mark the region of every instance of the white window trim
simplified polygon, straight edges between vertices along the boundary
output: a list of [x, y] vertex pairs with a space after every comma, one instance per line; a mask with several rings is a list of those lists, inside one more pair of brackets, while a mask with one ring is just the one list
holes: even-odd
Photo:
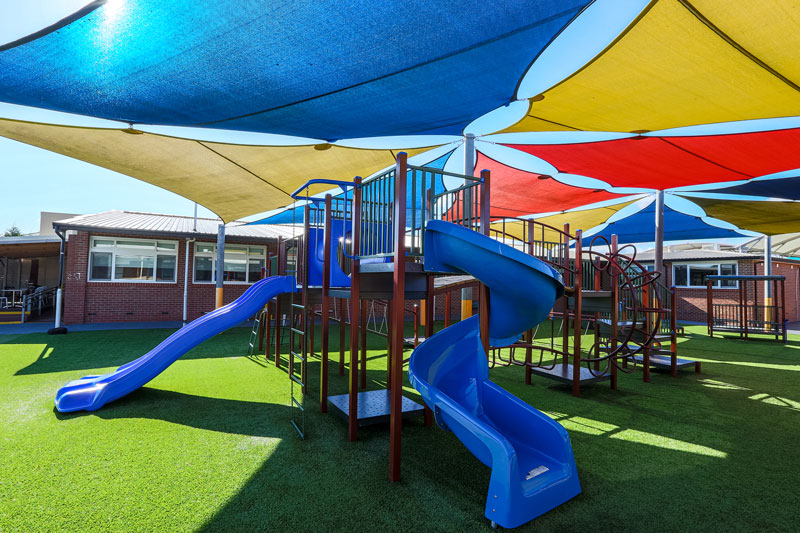
[[[687, 266], [687, 284], [691, 278], [690, 271], [692, 266], [707, 268], [710, 268], [716, 266], [718, 275], [720, 275], [720, 265], [737, 265], [737, 276], [739, 273], [738, 261], [732, 260], [720, 260], [722, 261], [708, 262], [684, 262], [672, 263], [672, 283], [676, 288], [699, 289], [707, 289], [707, 285], [698, 286], [694, 285], [678, 285], [676, 281], [675, 270], [675, 266]], [[717, 290], [734, 290], [739, 288], [739, 283], [737, 279], [734, 286], [712, 286], [712, 289]]]
[[[149, 284], [176, 284], [178, 280], [178, 253], [179, 249], [178, 242], [173, 240], [154, 238], [150, 239], [119, 237], [91, 236], [89, 242], [87, 261], [87, 274], [86, 278], [87, 282], [96, 283], [126, 283]], [[154, 278], [151, 280], [129, 279], [113, 279], [116, 263], [117, 247], [116, 243], [118, 240], [131, 241], [151, 241], [156, 243], [153, 249], [153, 254], [154, 264], [153, 268]], [[112, 262], [110, 268], [112, 279], [93, 279], [91, 276], [92, 261], [91, 256], [94, 251], [102, 253], [111, 253]], [[176, 257], [176, 263], [173, 280], [155, 280], [155, 273], [157, 266], [157, 255], [168, 255]], [[95, 240], [114, 240], [114, 246], [94, 249], [93, 246]], [[172, 243], [176, 245], [174, 252], [170, 251], [161, 251], [157, 250], [157, 242]]]
[[[217, 248], [216, 243], [206, 242], [196, 242], [193, 249], [192, 266], [192, 283], [202, 285], [216, 284], [216, 281], [213, 279], [216, 274], [217, 254]], [[199, 282], [196, 278], [196, 260], [199, 256], [212, 259], [212, 280], [208, 281], [204, 280]], [[267, 266], [267, 259], [268, 249], [267, 245], [256, 245], [231, 243], [231, 246], [250, 247], [263, 249], [263, 255], [250, 255], [249, 253], [245, 255], [247, 260], [245, 273], [249, 280], [249, 259], [260, 259], [264, 261], [264, 265]], [[252, 285], [255, 281], [224, 281], [224, 285]], [[213, 252], [197, 252], [197, 245], [209, 245], [213, 247]]]

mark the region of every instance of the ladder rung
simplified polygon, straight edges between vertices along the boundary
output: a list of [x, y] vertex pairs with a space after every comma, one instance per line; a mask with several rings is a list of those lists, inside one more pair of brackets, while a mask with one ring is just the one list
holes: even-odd
[[290, 354], [294, 357], [298, 358], [299, 359], [303, 362], [305, 362], [305, 357], [302, 355], [298, 353], [291, 351]]
[[292, 332], [297, 334], [300, 335], [305, 335], [305, 332], [301, 330], [299, 330], [295, 328], [290, 328]]
[[298, 402], [296, 398], [292, 397], [292, 403], [298, 408], [302, 411], [304, 411], [304, 407]]
[[304, 434], [295, 422], [294, 420], [291, 420], [291, 423], [298, 433], [301, 439], [304, 439]]
[[301, 304], [294, 304], [293, 302], [292, 307], [297, 308], [303, 309], [305, 307]]
[[305, 386], [303, 382], [293, 374], [290, 373], [289, 376], [291, 380], [295, 382], [302, 387], [304, 387]]

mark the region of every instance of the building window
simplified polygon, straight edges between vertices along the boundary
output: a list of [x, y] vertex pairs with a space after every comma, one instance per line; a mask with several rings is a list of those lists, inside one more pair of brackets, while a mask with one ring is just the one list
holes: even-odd
[[[239, 283], [253, 283], [264, 278], [262, 273], [266, 263], [266, 248], [262, 246], [230, 245], [225, 247], [223, 270], [224, 270], [224, 282]], [[216, 281], [216, 245], [209, 243], [196, 243], [195, 247], [194, 270], [194, 282], [199, 283]]]
[[[678, 287], [706, 288], [707, 277], [711, 275], [737, 275], [738, 270], [737, 263], [707, 264], [702, 264], [689, 263], [685, 264], [673, 264], [673, 284]], [[737, 288], [739, 283], [735, 280], [716, 280], [712, 283], [712, 287], [719, 288]]]
[[92, 237], [90, 245], [89, 270], [89, 281], [166, 282], [174, 283], [176, 279], [177, 263], [177, 242], [136, 239], [119, 239], [100, 237]]

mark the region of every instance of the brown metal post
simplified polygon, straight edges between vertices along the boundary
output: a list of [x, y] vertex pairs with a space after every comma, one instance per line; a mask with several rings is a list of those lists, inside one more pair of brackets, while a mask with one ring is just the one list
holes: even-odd
[[328, 383], [329, 341], [329, 319], [331, 299], [330, 294], [331, 246], [332, 232], [332, 196], [329, 194], [325, 196], [323, 240], [323, 267], [322, 271], [321, 336], [320, 397], [320, 404], [321, 412], [327, 412]]
[[670, 288], [670, 331], [671, 329], [670, 340], [671, 362], [670, 371], [672, 376], [677, 376], [677, 299], [675, 286]]
[[[707, 325], [708, 333], [709, 337], [713, 337], [713, 305], [712, 284], [711, 280], [707, 279], [706, 286], [707, 292], [706, 296], [707, 316]], [[742, 284], [740, 284], [740, 312], [739, 314], [741, 323], [742, 318], [741, 307], [741, 295], [742, 293], [741, 288]]]
[[258, 330], [259, 346], [258, 350], [260, 351], [264, 349], [265, 329], [264, 317], [266, 317], [268, 323], [269, 317], [268, 307], [265, 307], [260, 314], [259, 328]]
[[[785, 345], [787, 342], [786, 314], [785, 297], [785, 286], [784, 279], [781, 279], [780, 282], [780, 311], [779, 326], [782, 330], [782, 339]], [[776, 294], [778, 292], [772, 291]]]
[[268, 361], [270, 356], [271, 328], [272, 312], [274, 305], [270, 302], [268, 302], [267, 307], [265, 329], [265, 360]]
[[[280, 364], [281, 332], [281, 302], [285, 299], [278, 295], [275, 300], [275, 315], [276, 319], [275, 330], [275, 366], [279, 368]], [[277, 265], [278, 275], [285, 275], [286, 247], [286, 241], [279, 237], [277, 259]]]
[[361, 300], [361, 315], [360, 330], [361, 346], [360, 369], [359, 375], [360, 379], [360, 389], [366, 389], [367, 383], [367, 350], [368, 332], [367, 328], [368, 308], [368, 300]]
[[575, 235], [575, 272], [574, 293], [575, 297], [574, 318], [574, 346], [573, 369], [573, 381], [572, 392], [573, 396], [580, 396], [580, 380], [582, 316], [582, 230], [576, 230]]
[[343, 298], [338, 299], [339, 313], [339, 375], [343, 377], [345, 366], [345, 327], [346, 323], [345, 318], [345, 303]]
[[[611, 268], [610, 285], [611, 289], [612, 303], [610, 331], [611, 342], [610, 347], [612, 354], [617, 350], [618, 344], [619, 302], [619, 276], [615, 273], [613, 268]], [[611, 386], [612, 390], [617, 390], [618, 386], [618, 374], [617, 361], [609, 360], [611, 375]], [[611, 257], [615, 258], [618, 252], [618, 237], [615, 233], [611, 239]], [[614, 359], [618, 358], [615, 355]]]
[[388, 301], [386, 309], [387, 337], [387, 357], [386, 382], [387, 390], [391, 388], [392, 353], [393, 331], [393, 321], [391, 301]]
[[302, 334], [301, 349], [302, 356], [301, 365], [301, 374], [303, 383], [302, 390], [303, 394], [306, 395], [308, 386], [307, 372], [309, 355], [308, 334], [308, 312], [309, 306], [308, 299], [309, 287], [308, 270], [310, 251], [310, 241], [309, 237], [310, 229], [310, 205], [306, 204], [304, 210], [304, 231], [302, 239], [302, 266], [296, 269], [296, 277], [302, 276], [302, 307], [301, 320], [303, 335]]
[[450, 326], [452, 292], [448, 290], [445, 294], [445, 300], [444, 323], [444, 327], [446, 328]]
[[[480, 335], [484, 350], [488, 358], [490, 342], [490, 293], [488, 287], [482, 283], [479, 286], [479, 317]], [[482, 234], [488, 236], [490, 232], [490, 226], [491, 222], [490, 217], [491, 206], [490, 187], [491, 175], [489, 170], [482, 170], [480, 176], [482, 181], [480, 203], [480, 229]]]
[[309, 325], [308, 329], [309, 331], [308, 335], [309, 351], [309, 356], [316, 356], [315, 347], [315, 323], [316, 315], [315, 311], [316, 307], [313, 303], [309, 307]]
[[359, 265], [361, 222], [361, 178], [357, 176], [354, 180], [354, 190], [352, 208], [352, 221], [351, 240], [352, 248], [350, 301], [351, 305], [350, 324], [350, 351], [348, 436], [351, 441], [358, 440], [358, 430], [359, 342], [360, 314], [361, 309]]
[[[434, 334], [434, 319], [435, 301], [433, 293], [434, 289], [434, 277], [429, 275], [427, 278], [427, 284], [425, 312], [425, 338], [430, 339]], [[431, 426], [433, 422], [433, 413], [426, 403], [424, 410], [424, 424], [427, 426]]]
[[407, 153], [401, 152], [397, 156], [397, 162], [395, 172], [395, 194], [393, 223], [394, 235], [394, 267], [392, 311], [393, 325], [391, 350], [392, 354], [390, 413], [390, 442], [389, 477], [392, 482], [399, 481], [401, 477], [402, 398], [404, 314], [405, 300], [405, 245], [406, 211]]
[[[565, 294], [562, 298], [562, 369], [565, 374], [569, 363], [569, 311], [568, 296]], [[569, 264], [570, 260], [569, 255], [569, 224], [564, 224], [564, 234], [560, 238], [565, 241], [563, 247], [564, 252], [562, 258], [564, 270], [565, 283], [568, 283], [568, 278], [570, 269]], [[573, 276], [573, 287], [575, 284], [575, 276]]]
[[[650, 343], [647, 343], [644, 348], [643, 353], [643, 382], [650, 383]], [[643, 305], [646, 309], [651, 307], [651, 296], [650, 286], [646, 285], [642, 287], [642, 295]], [[652, 329], [652, 312], [645, 312], [645, 330], [649, 336]]]

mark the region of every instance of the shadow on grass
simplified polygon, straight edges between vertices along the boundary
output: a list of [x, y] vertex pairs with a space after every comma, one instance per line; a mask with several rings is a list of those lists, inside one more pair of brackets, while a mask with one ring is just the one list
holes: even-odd
[[259, 437], [286, 437], [290, 409], [287, 405], [206, 397], [144, 387], [93, 412], [61, 413], [54, 409], [55, 416], [60, 420], [67, 422], [74, 419], [88, 416], [101, 418], [106, 420], [119, 419], [155, 419], [199, 429]]
[[[27, 375], [69, 371], [114, 368], [135, 360], [148, 352], [174, 332], [170, 330], [158, 329], [154, 330], [119, 330], [88, 332], [77, 332], [61, 336], [50, 336], [46, 334], [34, 334], [22, 335], [7, 342], [2, 346], [26, 346], [35, 345], [40, 352], [33, 362], [16, 371], [15, 375]], [[243, 355], [247, 353], [249, 331], [244, 328], [233, 328], [193, 348], [180, 358], [185, 359], [196, 359], [229, 357], [233, 355]], [[231, 346], [241, 346], [240, 354], [231, 349]]]

